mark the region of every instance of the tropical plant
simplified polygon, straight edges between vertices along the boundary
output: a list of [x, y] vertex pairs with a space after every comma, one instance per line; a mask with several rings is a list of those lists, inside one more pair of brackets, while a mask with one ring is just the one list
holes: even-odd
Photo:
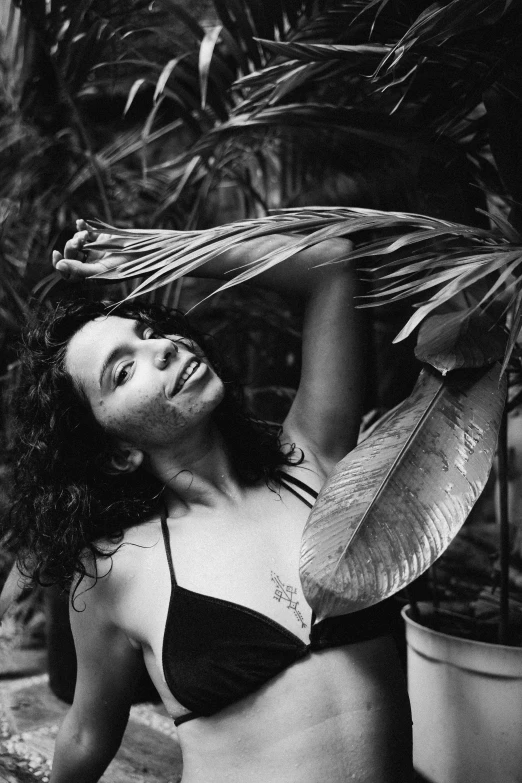
[[[112, 271], [96, 276], [103, 280], [145, 277], [129, 296], [136, 296], [172, 282], [190, 273], [224, 251], [247, 240], [277, 232], [300, 233], [292, 245], [270, 253], [221, 286], [220, 291], [250, 280], [275, 264], [283, 262], [296, 252], [333, 237], [349, 237], [364, 231], [407, 230], [401, 236], [368, 242], [345, 256], [354, 261], [386, 259], [367, 271], [379, 273], [380, 288], [371, 296], [373, 306], [381, 300], [391, 302], [436, 290], [427, 302], [419, 306], [397, 337], [398, 341], [407, 336], [432, 312], [450, 304], [462, 291], [494, 276], [494, 280], [479, 299], [463, 309], [457, 305], [452, 318], [432, 319], [421, 334], [417, 349], [418, 356], [444, 373], [454, 368], [482, 366], [501, 356], [505, 343], [502, 330], [495, 327], [495, 319], [487, 319], [481, 310], [500, 300], [506, 310], [512, 309], [518, 290], [514, 273], [522, 262], [521, 248], [511, 243], [496, 230], [472, 227], [425, 216], [354, 208], [315, 207], [279, 211], [267, 217], [240, 221], [214, 228], [192, 231], [119, 229], [93, 220], [89, 225], [95, 234], [109, 235], [109, 241], [95, 243], [98, 250], [118, 250], [124, 242], [126, 256], [137, 256]], [[475, 336], [483, 351], [473, 351], [471, 344], [464, 355], [450, 354], [451, 340], [456, 342], [474, 322], [488, 325]], [[512, 330], [503, 368], [507, 365], [514, 348], [518, 325], [515, 310]], [[404, 247], [410, 250], [406, 261], [403, 256]], [[434, 255], [435, 242], [439, 253]]]
[[[93, 213], [123, 225], [188, 227], [237, 215], [237, 206], [227, 207], [221, 197], [221, 217], [217, 217], [212, 185], [191, 187], [192, 166], [171, 170], [165, 159], [189, 147], [218, 122], [227, 119], [232, 101], [228, 90], [238, 75], [250, 72], [265, 63], [262, 47], [254, 41], [254, 34], [276, 37], [296, 22], [308, 3], [288, 0], [267, 10], [254, 3], [247, 11], [241, 2], [214, 5], [207, 1], [188, 3], [88, 0], [83, 3], [23, 0], [17, 6], [8, 2], [0, 14], [0, 32], [5, 42], [1, 86], [0, 158], [3, 174], [0, 197], [8, 199], [14, 219], [3, 227], [2, 246], [16, 248], [17, 262], [14, 284], [23, 300], [36, 282], [43, 297], [57, 282], [46, 274], [51, 247], [67, 238], [76, 218]], [[7, 317], [13, 326], [21, 321], [18, 310], [9, 313], [0, 310], [0, 332]], [[249, 199], [248, 172], [242, 171], [242, 190]], [[218, 35], [226, 41], [226, 48], [216, 46]], [[218, 10], [229, 27], [218, 25]], [[231, 159], [223, 168], [235, 167]], [[163, 294], [180, 298], [171, 291]]]
[[[293, 197], [284, 175], [274, 180], [274, 167], [287, 165], [292, 127], [299, 121], [299, 144], [303, 148], [303, 127], [329, 131], [330, 168], [341, 169], [336, 141], [356, 142], [356, 153], [385, 149], [390, 160], [396, 154], [411, 167], [432, 156], [440, 163], [442, 154], [451, 149], [446, 165], [465, 159], [472, 164], [467, 173], [478, 185], [498, 190], [502, 187], [489, 146], [488, 124], [496, 126], [484, 111], [483, 94], [504, 93], [511, 82], [521, 25], [520, 10], [512, 3], [458, 0], [423, 10], [388, 0], [372, 12], [377, 3], [349, 3], [289, 4], [296, 15], [293, 26], [285, 25], [281, 16], [271, 19], [271, 35], [279, 40], [262, 40], [266, 53], [251, 38], [262, 31], [254, 12], [245, 15], [241, 2], [215, 6], [223, 25], [201, 36], [198, 60], [200, 95], [206, 114], [207, 131], [199, 114], [198, 138], [178, 155], [161, 162], [161, 170], [169, 175], [171, 192], [168, 204], [180, 204], [191, 183], [199, 189], [189, 191], [197, 205], [224, 182], [242, 182], [242, 194], [252, 185], [256, 194], [247, 215], [257, 204], [279, 206]], [[378, 239], [359, 248], [359, 258], [391, 259], [391, 270], [379, 297], [388, 302], [440, 287], [409, 322], [401, 336], [408, 334], [426, 315], [468, 287], [500, 270], [504, 274], [480, 296], [482, 306], [499, 297], [512, 309], [512, 335], [517, 333], [517, 275], [520, 241], [516, 228], [497, 212], [487, 216], [497, 224], [497, 232], [478, 214], [479, 226], [457, 225], [455, 220], [427, 223], [427, 218], [410, 214], [397, 216], [394, 231], [406, 226], [410, 233], [397, 240]], [[246, 71], [219, 105], [206, 104], [211, 79], [222, 70], [224, 56], [241, 51], [238, 27], [248, 43], [248, 57], [238, 57], [231, 75]], [[172, 78], [182, 68], [182, 83], [195, 63], [170, 61], [156, 82], [153, 113], [178, 85]], [[354, 214], [353, 232], [359, 227], [389, 234], [390, 218], [375, 211], [367, 214], [363, 226], [361, 214]], [[298, 182], [318, 185], [318, 166], [324, 175], [325, 155], [318, 144], [307, 171], [300, 170]], [[168, 262], [154, 280], [154, 287], [170, 278]], [[131, 87], [127, 105], [144, 85], [143, 76]], [[352, 180], [357, 168], [350, 148]], [[192, 125], [198, 112], [191, 106]]]
[[[171, 180], [159, 165], [165, 154], [184, 149], [213, 124], [240, 66], [221, 56], [212, 74], [204, 74], [214, 49], [208, 28], [214, 26], [215, 12], [210, 2], [150, 3], [139, 0], [84, 0], [80, 3], [39, 0], [3, 3], [0, 9], [1, 60], [0, 65], [0, 161], [3, 176], [0, 185], [0, 346], [1, 452], [10, 441], [9, 401], [16, 392], [16, 369], [13, 338], [25, 319], [33, 289], [44, 300], [68, 294], [67, 285], [48, 274], [51, 249], [71, 236], [76, 218], [95, 213], [123, 225], [184, 226], [191, 220], [192, 206], [177, 205], [165, 210]], [[214, 298], [205, 326], [214, 335], [223, 329], [219, 310], [231, 313], [226, 340], [244, 375], [255, 382], [248, 392], [261, 414], [273, 419], [281, 401], [287, 406], [292, 381], [274, 389], [264, 381], [254, 360], [278, 342], [273, 334], [263, 341], [260, 333], [270, 321], [273, 333], [282, 332], [294, 339], [289, 308], [276, 309], [257, 296], [248, 296], [249, 329], [245, 332], [240, 303], [234, 312], [225, 298]], [[150, 294], [157, 300], [177, 304], [183, 294], [184, 303], [198, 300], [202, 289], [180, 283]], [[300, 3], [289, 1], [274, 12], [272, 27], [295, 18]], [[235, 47], [243, 63], [252, 62], [252, 39]], [[8, 474], [0, 464], [0, 491], [8, 487]], [[170, 95], [166, 82], [175, 70], [176, 94]], [[123, 298], [131, 289], [124, 284], [116, 287]], [[154, 95], [156, 82], [163, 80], [165, 89]], [[270, 25], [264, 24], [263, 34], [270, 35]], [[266, 365], [275, 359], [264, 356]]]
[[[49, 166], [51, 148], [67, 174], [44, 193], [53, 197], [54, 229], [36, 233], [51, 245], [64, 220], [80, 214], [100, 214], [110, 224], [112, 203], [120, 204], [118, 223], [164, 227], [157, 233], [131, 234], [137, 252], [149, 255], [122, 268], [120, 279], [149, 275], [135, 290], [144, 295], [176, 281], [224, 247], [270, 231], [299, 230], [294, 249], [262, 261], [233, 282], [250, 279], [269, 264], [283, 261], [292, 252], [327, 236], [354, 235], [358, 241], [353, 260], [390, 261], [388, 271], [379, 270], [382, 287], [377, 300], [394, 301], [435, 291], [408, 323], [409, 330], [442, 304], [452, 307], [456, 296], [465, 292], [468, 307], [449, 318], [427, 319], [418, 349], [423, 359], [446, 372], [454, 367], [487, 364], [503, 347], [500, 333], [490, 334], [483, 311], [500, 298], [501, 309], [509, 311], [511, 334], [505, 365], [513, 351], [522, 316], [517, 273], [520, 250], [516, 208], [511, 210], [511, 222], [491, 211], [492, 192], [503, 195], [499, 169], [515, 200], [520, 161], [512, 143], [503, 158], [506, 106], [520, 82], [516, 77], [522, 14], [519, 6], [509, 0], [454, 0], [439, 6], [395, 0], [300, 2], [288, 0], [280, 4], [215, 0], [212, 14], [205, 10], [203, 26], [176, 5], [121, 4], [87, 0], [83, 4], [21, 1], [21, 7], [37, 35], [40, 71], [48, 76], [45, 92], [28, 88], [25, 98], [27, 133], [42, 132], [41, 96], [53, 94], [58, 122], [40, 154]], [[106, 143], [88, 111], [118, 83], [117, 101], [130, 119], [142, 100], [147, 120]], [[282, 212], [259, 223], [237, 224], [224, 229], [204, 228], [226, 220], [262, 215], [270, 208], [339, 202], [371, 207], [365, 210]], [[35, 169], [34, 143], [27, 151], [28, 170]], [[165, 30], [176, 44], [164, 50]], [[375, 207], [400, 210], [389, 214]], [[60, 111], [68, 120], [60, 125]]]
[[[258, 2], [207, 3], [198, 21], [178, 5], [110, 2], [47, 3], [21, 2], [26, 24], [32, 35], [32, 60], [41, 76], [26, 80], [23, 119], [46, 116], [45, 148], [31, 143], [26, 165], [35, 193], [42, 193], [48, 216], [60, 215], [60, 225], [36, 232], [49, 246], [68, 222], [82, 211], [126, 224], [193, 228], [312, 198], [335, 201], [436, 212], [433, 195], [426, 172], [449, 168], [451, 181], [472, 162], [479, 183], [499, 184], [487, 153], [484, 113], [477, 84], [491, 83], [497, 70], [491, 66], [500, 52], [505, 57], [507, 35], [513, 30], [508, 5], [487, 3], [489, 13], [469, 30], [453, 13], [459, 4], [451, 3], [448, 30], [423, 9], [427, 4], [381, 3], [377, 15], [366, 2], [287, 2], [261, 7]], [[131, 118], [137, 107], [148, 114], [141, 129], [135, 124], [100, 145], [101, 125], [93, 121], [93, 107], [107, 114], [108, 98]], [[405, 31], [419, 28], [418, 11], [436, 28], [438, 39], [421, 28], [428, 42], [419, 55]], [[480, 193], [469, 199], [470, 188], [460, 186], [453, 194], [453, 220], [462, 202], [482, 203]], [[49, 169], [40, 172], [36, 159], [53, 166], [52, 188], [42, 188], [42, 180], [49, 182]], [[317, 193], [326, 173], [328, 192]], [[382, 168], [392, 183], [383, 189]], [[397, 56], [403, 37], [409, 45]], [[469, 208], [459, 217], [474, 218]], [[158, 161], [158, 145], [164, 146]]]
[[[375, 4], [326, 4], [287, 41], [263, 42], [276, 57], [260, 72], [239, 80], [234, 88], [241, 97], [226, 122], [219, 122], [188, 150], [170, 161], [171, 170], [189, 163], [175, 192], [178, 199], [193, 175], [206, 188], [225, 150], [230, 154], [231, 139], [244, 140], [248, 128], [265, 129], [247, 149], [259, 155], [259, 139], [271, 142], [277, 152], [291, 137], [288, 129], [297, 123], [316, 129], [326, 125], [351, 141], [363, 139], [366, 151], [380, 146], [407, 151], [417, 164], [434, 136], [458, 158], [460, 153], [472, 164], [468, 171], [480, 187], [502, 192], [498, 170], [504, 175], [506, 155], [499, 162], [492, 158], [488, 134], [489, 124], [494, 150], [499, 126], [505, 124], [506, 112], [486, 113], [483, 104], [499, 106], [498, 92], [502, 97], [521, 87], [515, 76], [522, 19], [520, 9], [511, 3], [477, 2], [471, 4], [456, 0], [445, 5], [426, 8], [412, 23], [404, 24], [408, 12], [402, 7], [402, 31], [390, 42], [390, 24], [384, 24], [386, 12], [397, 14], [397, 3], [381, 2], [378, 14], [364, 30], [364, 42], [357, 39], [365, 15]], [[510, 222], [496, 210], [482, 210], [489, 219], [475, 226], [408, 213], [385, 213], [375, 210], [313, 210], [277, 214], [265, 220], [196, 233], [134, 236], [134, 248], [141, 259], [127, 263], [119, 273], [123, 277], [144, 273], [149, 275], [138, 290], [145, 291], [184, 275], [226, 246], [275, 230], [308, 232], [296, 239], [295, 248], [266, 257], [226, 286], [251, 278], [269, 265], [283, 261], [292, 253], [327, 236], [344, 236], [371, 229], [371, 240], [360, 240], [352, 259], [379, 261], [380, 286], [376, 300], [393, 301], [436, 292], [420, 305], [399, 337], [405, 336], [435, 311], [421, 330], [417, 354], [445, 373], [457, 367], [479, 367], [495, 360], [504, 352], [502, 317], [509, 315], [510, 338], [504, 356], [503, 372], [512, 357], [522, 320], [522, 300], [520, 276], [521, 245], [515, 203]], [[335, 41], [302, 40], [312, 28], [325, 32], [325, 20], [337, 22]], [[508, 159], [512, 168], [503, 183], [513, 182], [513, 169], [522, 173], [521, 157], [516, 150]], [[393, 128], [390, 110], [407, 119], [405, 133]], [[276, 205], [288, 194], [279, 182]], [[465, 293], [467, 306], [455, 305], [457, 297]], [[496, 206], [489, 193], [482, 206]], [[449, 306], [452, 313], [441, 316], [441, 306]], [[435, 64], [438, 82], [432, 85]], [[336, 104], [329, 97], [335, 88]], [[500, 319], [500, 328], [490, 329]], [[378, 38], [382, 30], [388, 38]]]

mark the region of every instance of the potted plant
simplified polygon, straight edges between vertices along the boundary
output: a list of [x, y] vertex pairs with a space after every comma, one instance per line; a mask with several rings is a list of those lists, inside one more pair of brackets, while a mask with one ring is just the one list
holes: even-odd
[[[416, 769], [434, 783], [459, 783], [471, 780], [486, 783], [501, 783], [519, 780], [522, 761], [520, 734], [522, 723], [522, 612], [509, 611], [509, 584], [510, 538], [508, 490], [507, 409], [502, 418], [498, 450], [498, 546], [500, 566], [499, 600], [494, 602], [491, 589], [482, 592], [477, 600], [464, 608], [454, 602], [414, 603], [403, 609], [408, 649], [408, 681], [414, 719], [414, 757]], [[480, 604], [489, 599], [489, 610], [480, 634]]]

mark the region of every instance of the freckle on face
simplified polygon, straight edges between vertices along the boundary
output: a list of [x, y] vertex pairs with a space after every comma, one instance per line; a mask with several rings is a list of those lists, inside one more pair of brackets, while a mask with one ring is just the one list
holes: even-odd
[[152, 399], [148, 398], [141, 399], [137, 398], [133, 404], [112, 414], [109, 412], [99, 417], [99, 423], [113, 435], [130, 442], [143, 445], [170, 437], [175, 431], [180, 433], [188, 426], [193, 408], [189, 409], [186, 416], [183, 411], [173, 407], [166, 412], [164, 402], [161, 398]]
[[[115, 390], [111, 387], [109, 392], [99, 389], [98, 378], [103, 358], [115, 343], [115, 336], [133, 346], [137, 338], [130, 321], [112, 316], [108, 318], [90, 322], [83, 327], [70, 340], [66, 356], [66, 367], [75, 381], [81, 386], [90, 402], [95, 417], [101, 426], [111, 434], [136, 445], [149, 445], [171, 443], [204, 417], [210, 415], [222, 398], [224, 389], [223, 384], [210, 368], [206, 374], [204, 382], [192, 392], [190, 387], [179, 397], [171, 398], [166, 392], [167, 384], [162, 372], [158, 373], [153, 361], [149, 367], [148, 359], [143, 360], [127, 385]], [[183, 351], [191, 353], [186, 346]]]

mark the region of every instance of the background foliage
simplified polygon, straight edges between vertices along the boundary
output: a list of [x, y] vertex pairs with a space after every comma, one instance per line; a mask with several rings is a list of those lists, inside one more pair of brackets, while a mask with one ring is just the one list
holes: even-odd
[[[522, 171], [521, 56], [522, 7], [511, 0], [451, 0], [434, 4], [426, 0], [201, 0], [189, 3], [178, 0], [22, 0], [4, 3], [0, 12], [1, 55], [0, 68], [0, 276], [0, 330], [2, 395], [15, 387], [12, 344], [34, 290], [48, 301], [68, 293], [68, 285], [48, 274], [51, 248], [62, 248], [78, 217], [95, 217], [123, 227], [202, 230], [239, 218], [264, 216], [269, 209], [329, 205], [420, 213], [433, 219], [430, 236], [425, 235], [426, 219], [397, 218], [394, 225], [376, 213], [355, 235], [360, 254], [379, 268], [383, 258], [392, 261], [388, 307], [372, 313], [371, 404], [388, 408], [407, 394], [417, 373], [410, 346], [390, 349], [390, 341], [411, 314], [410, 307], [435, 291], [433, 303], [476, 295], [476, 281], [494, 293], [484, 303], [501, 302], [494, 319], [507, 308], [514, 346], [522, 318], [521, 238]], [[287, 303], [234, 289], [210, 300], [204, 326], [224, 339], [250, 386], [250, 395], [259, 414], [276, 419], [291, 397], [297, 376], [295, 320]], [[148, 294], [189, 307], [214, 288], [183, 279]], [[438, 322], [428, 320], [420, 343], [429, 348], [447, 338]], [[281, 382], [272, 388], [274, 362]], [[456, 316], [457, 331], [469, 322]], [[120, 291], [127, 294], [134, 283], [125, 282]], [[98, 283], [87, 290], [99, 296]]]
[[[2, 277], [7, 281], [0, 302], [0, 339], [7, 348], [34, 283], [49, 285], [47, 260], [52, 246], [63, 246], [78, 216], [95, 216], [121, 226], [199, 229], [242, 217], [264, 215], [269, 208], [323, 204], [415, 211], [486, 228], [489, 222], [475, 208], [487, 208], [489, 195], [503, 190], [490, 148], [484, 94], [501, 84], [511, 69], [520, 32], [520, 14], [514, 3], [457, 0], [434, 7], [427, 2], [312, 0], [201, 2], [86, 0], [79, 2], [20, 0], [20, 13], [13, 2], [4, 6], [0, 140], [2, 219]], [[387, 326], [377, 326], [378, 335], [397, 328], [388, 312]]]

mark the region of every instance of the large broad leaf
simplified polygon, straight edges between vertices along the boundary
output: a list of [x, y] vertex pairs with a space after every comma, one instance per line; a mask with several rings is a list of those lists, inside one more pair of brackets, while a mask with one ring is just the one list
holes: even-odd
[[444, 375], [450, 371], [461, 368], [483, 367], [503, 359], [506, 351], [507, 333], [497, 320], [475, 305], [464, 309], [452, 310], [448, 307], [441, 309], [423, 322], [420, 328], [415, 353], [416, 357], [423, 363], [428, 363]]
[[506, 392], [506, 382], [499, 363], [485, 369], [455, 371], [444, 377], [429, 367], [423, 370], [410, 397], [389, 413], [371, 435], [338, 464], [322, 489], [309, 518], [303, 536], [300, 571], [305, 596], [319, 618], [353, 612], [377, 603], [408, 585], [437, 559], [457, 533], [484, 487], [492, 465]]

